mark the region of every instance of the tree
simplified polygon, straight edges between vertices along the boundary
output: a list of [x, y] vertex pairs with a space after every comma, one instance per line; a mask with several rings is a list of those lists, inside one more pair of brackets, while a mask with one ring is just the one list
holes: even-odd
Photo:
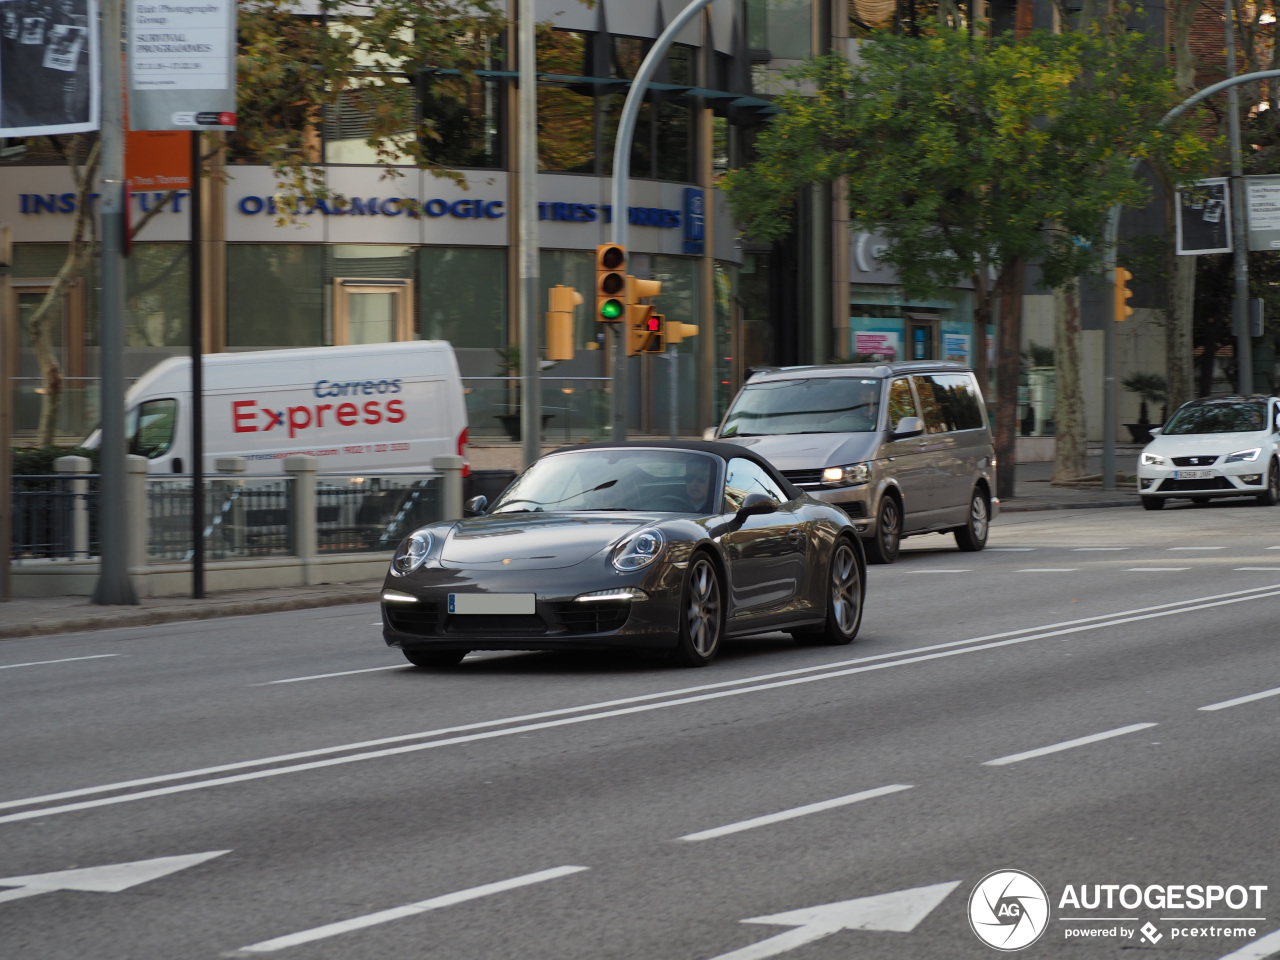
[[996, 428], [1000, 497], [1013, 495], [1022, 291], [1027, 263], [1038, 262], [1045, 286], [1055, 288], [1096, 267], [1103, 250], [1106, 219], [1112, 205], [1143, 203], [1148, 191], [1130, 172], [1131, 157], [1159, 154], [1184, 167], [1204, 149], [1193, 135], [1162, 130], [1157, 122], [1177, 101], [1172, 78], [1136, 34], [1096, 32], [1054, 35], [1036, 31], [1021, 40], [1005, 35], [993, 39], [940, 29], [915, 38], [878, 33], [861, 46], [858, 66], [836, 55], [807, 63], [793, 74], [804, 89], [779, 98], [781, 113], [757, 140], [758, 161], [727, 176], [731, 204], [750, 234], [770, 241], [789, 231], [791, 202], [803, 185], [848, 176], [851, 221], [887, 237], [885, 255], [910, 297], [939, 296], [968, 279], [975, 289], [976, 367], [983, 370], [982, 332], [1000, 302]]

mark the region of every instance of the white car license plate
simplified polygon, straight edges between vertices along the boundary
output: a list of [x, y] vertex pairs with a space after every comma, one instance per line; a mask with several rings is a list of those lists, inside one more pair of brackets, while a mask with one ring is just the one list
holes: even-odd
[[1180, 480], [1185, 479], [1189, 480], [1196, 479], [1207, 479], [1214, 476], [1214, 472], [1210, 470], [1179, 470], [1175, 472], [1175, 478]]
[[532, 593], [510, 594], [469, 593], [464, 594], [449, 593], [448, 598], [448, 612], [452, 615], [483, 614], [495, 615], [530, 615], [536, 612], [536, 595]]

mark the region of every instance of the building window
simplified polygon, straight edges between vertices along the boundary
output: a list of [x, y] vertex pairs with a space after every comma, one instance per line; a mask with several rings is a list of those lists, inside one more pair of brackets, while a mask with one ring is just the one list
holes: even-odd
[[746, 26], [748, 47], [753, 51], [765, 51], [772, 60], [802, 60], [812, 57], [813, 0], [746, 0]]
[[314, 244], [261, 244], [231, 243], [226, 248], [228, 286], [227, 293], [227, 346], [229, 350], [280, 347], [320, 346], [327, 344], [325, 318], [324, 247]]
[[507, 250], [502, 248], [428, 246], [418, 249], [419, 338], [449, 341], [454, 347], [463, 376], [493, 376], [499, 360], [496, 352], [507, 346]]
[[443, 167], [498, 169], [505, 167], [503, 103], [505, 85], [493, 78], [476, 78], [469, 80], [460, 76], [445, 76], [426, 73], [418, 77], [418, 95], [422, 119], [432, 133], [422, 135], [422, 147], [424, 158]]

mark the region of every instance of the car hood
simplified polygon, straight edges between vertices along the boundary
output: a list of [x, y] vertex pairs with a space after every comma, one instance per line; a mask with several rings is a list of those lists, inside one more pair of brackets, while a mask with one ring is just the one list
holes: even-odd
[[583, 514], [518, 514], [476, 518], [462, 521], [454, 526], [443, 543], [440, 558], [444, 565], [457, 568], [552, 569], [575, 565], [595, 555], [630, 533], [651, 524], [653, 519], [628, 513], [625, 517]]
[[869, 460], [875, 455], [881, 441], [880, 432], [861, 433], [837, 433], [733, 437], [719, 438], [724, 441], [749, 448], [772, 463], [779, 470], [817, 469]]
[[1213, 434], [1158, 435], [1144, 448], [1144, 452], [1168, 457], [1177, 456], [1212, 455], [1223, 456], [1239, 450], [1265, 446], [1270, 442], [1268, 433], [1248, 431], [1235, 433]]

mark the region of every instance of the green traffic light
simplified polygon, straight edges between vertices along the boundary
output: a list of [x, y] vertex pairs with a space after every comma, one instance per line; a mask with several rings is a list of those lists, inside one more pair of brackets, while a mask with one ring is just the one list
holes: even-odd
[[601, 317], [606, 320], [616, 320], [622, 315], [623, 309], [622, 303], [616, 299], [609, 299], [602, 304], [600, 310]]

